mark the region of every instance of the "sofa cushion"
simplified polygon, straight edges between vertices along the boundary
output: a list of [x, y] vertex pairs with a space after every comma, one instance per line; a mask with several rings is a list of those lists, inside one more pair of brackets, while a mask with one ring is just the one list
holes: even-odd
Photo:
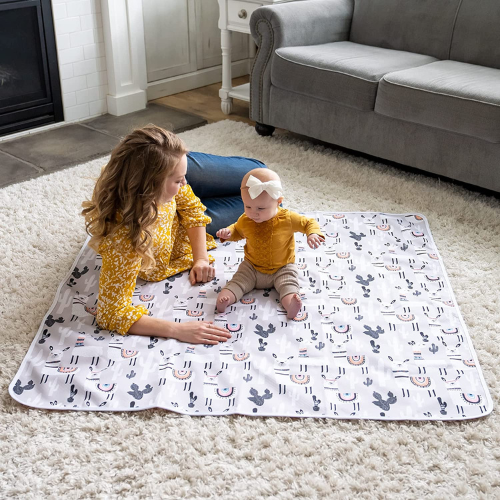
[[448, 60], [435, 62], [424, 66], [386, 74], [381, 80], [375, 106], [375, 112], [386, 116], [467, 135], [496, 143], [500, 142], [500, 70]]
[[344, 41], [318, 45], [280, 48], [276, 50], [271, 72], [271, 83], [279, 88], [333, 102], [361, 110], [373, 111], [378, 84], [383, 75], [390, 72], [427, 64], [437, 60], [433, 57], [417, 54], [374, 47]]
[[[456, 13], [462, 0], [355, 0], [352, 25], [349, 40], [353, 42], [369, 45], [430, 55], [440, 59], [450, 59], [449, 53]], [[470, 0], [476, 4], [475, 9], [479, 9], [478, 0]]]
[[463, 0], [458, 13], [454, 31], [449, 59], [474, 64], [482, 65], [500, 69], [500, 0]]

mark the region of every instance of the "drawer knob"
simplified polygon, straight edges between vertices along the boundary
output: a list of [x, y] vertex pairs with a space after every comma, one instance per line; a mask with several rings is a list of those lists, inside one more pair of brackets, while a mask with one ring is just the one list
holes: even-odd
[[243, 9], [238, 12], [238, 17], [241, 19], [246, 19], [247, 17], [247, 11], [244, 9]]

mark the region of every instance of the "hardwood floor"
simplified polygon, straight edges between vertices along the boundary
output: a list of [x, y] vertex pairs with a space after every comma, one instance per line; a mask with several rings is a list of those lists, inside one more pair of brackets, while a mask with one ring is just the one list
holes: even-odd
[[[150, 101], [156, 104], [160, 104], [195, 114], [204, 118], [210, 123], [228, 119], [236, 121], [241, 121], [255, 126], [255, 123], [248, 118], [249, 110], [249, 103], [241, 100], [233, 99], [233, 109], [231, 115], [225, 115], [221, 110], [221, 102], [218, 94], [221, 87], [221, 82], [211, 85]], [[241, 85], [249, 81], [249, 75], [233, 79], [233, 86]]]

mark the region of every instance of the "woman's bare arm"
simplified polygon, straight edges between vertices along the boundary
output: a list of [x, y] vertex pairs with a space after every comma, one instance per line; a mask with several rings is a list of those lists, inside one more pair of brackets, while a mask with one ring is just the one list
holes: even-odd
[[211, 280], [215, 275], [215, 269], [210, 265], [206, 245], [206, 229], [203, 225], [198, 227], [193, 227], [186, 230], [190, 241], [193, 253], [193, 265], [189, 276], [191, 284], [193, 285], [197, 282], [206, 282]]
[[139, 320], [132, 324], [128, 331], [129, 334], [163, 337], [168, 338], [174, 338], [175, 327], [174, 322], [169, 321], [144, 315]]
[[203, 225], [198, 227], [193, 227], [186, 230], [190, 241], [193, 253], [193, 261], [202, 260], [206, 260], [208, 263], [208, 253], [206, 247], [206, 229]]
[[144, 315], [129, 328], [128, 333], [137, 335], [161, 337], [166, 338], [174, 338], [180, 341], [191, 343], [216, 344], [219, 342], [224, 342], [231, 338], [231, 334], [226, 329], [204, 321], [190, 321], [182, 323], [177, 323]]

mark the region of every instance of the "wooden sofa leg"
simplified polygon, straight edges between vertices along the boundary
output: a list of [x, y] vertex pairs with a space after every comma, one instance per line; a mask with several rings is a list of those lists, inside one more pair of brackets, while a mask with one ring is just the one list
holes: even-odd
[[262, 136], [271, 136], [275, 130], [275, 127], [273, 126], [268, 125], [256, 122], [255, 129], [258, 134]]

